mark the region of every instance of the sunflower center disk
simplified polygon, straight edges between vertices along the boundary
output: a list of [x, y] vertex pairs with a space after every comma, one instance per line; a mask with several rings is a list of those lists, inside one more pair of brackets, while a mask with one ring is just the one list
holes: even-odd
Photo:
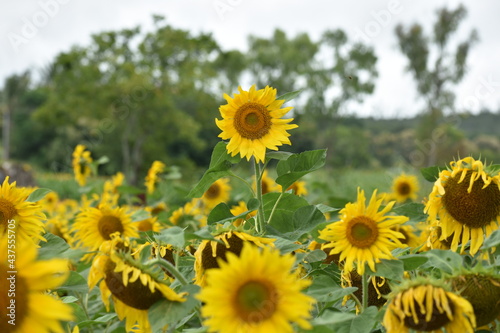
[[411, 193], [411, 187], [408, 183], [404, 182], [398, 184], [397, 188], [397, 192], [401, 195], [407, 195]]
[[277, 295], [273, 287], [259, 281], [250, 281], [240, 287], [235, 296], [235, 308], [238, 314], [245, 322], [256, 323], [266, 320], [272, 316], [276, 309], [277, 299]]
[[3, 198], [0, 198], [0, 225], [7, 227], [8, 221], [12, 219], [17, 213], [17, 211], [14, 206], [11, 202]]
[[[29, 289], [24, 279], [16, 274], [11, 274], [6, 272], [11, 271], [7, 266], [0, 263], [0, 289], [0, 315], [2, 319], [0, 321], [0, 332], [5, 333], [11, 333], [17, 331], [28, 313], [28, 297], [27, 292]], [[7, 322], [14, 318], [15, 325], [10, 324]], [[13, 300], [16, 303], [12, 303]], [[11, 314], [12, 312], [12, 316], [8, 316]]]
[[272, 124], [269, 112], [265, 106], [257, 103], [246, 103], [237, 110], [234, 117], [234, 126], [236, 130], [243, 138], [252, 140], [261, 138], [269, 132]]
[[480, 178], [474, 181], [470, 194], [467, 192], [470, 182], [472, 171], [468, 171], [463, 181], [459, 183], [460, 175], [454, 177], [449, 179], [444, 186], [445, 192], [442, 198], [443, 205], [452, 217], [460, 223], [472, 228], [480, 228], [487, 225], [497, 217], [500, 213], [500, 191], [497, 185], [492, 183], [483, 189], [484, 181]]
[[[422, 311], [419, 304], [413, 299], [415, 309], [417, 313], [417, 322], [414, 321], [413, 316], [406, 316], [404, 320], [406, 327], [419, 331], [432, 331], [437, 330], [448, 324], [450, 320], [445, 312], [440, 312], [434, 302], [432, 304], [432, 315], [429, 321], [426, 321], [426, 313]], [[452, 302], [448, 300], [448, 304], [453, 314], [454, 311], [454, 306]], [[422, 303], [426, 304], [425, 297]]]
[[[106, 264], [105, 273], [105, 281], [108, 288], [112, 294], [126, 305], [139, 310], [147, 310], [156, 302], [163, 298], [163, 296], [161, 292], [157, 290], [152, 294], [149, 287], [142, 284], [140, 278], [133, 282], [129, 282], [126, 287], [122, 281], [122, 272], [114, 272], [116, 265], [112, 260], [108, 260]], [[129, 273], [129, 278], [131, 277], [132, 273]]]
[[114, 216], [108, 215], [106, 215], [101, 218], [100, 219], [98, 223], [98, 229], [102, 237], [106, 240], [110, 240], [111, 238], [111, 234], [118, 232], [123, 233], [124, 229], [120, 219]]
[[220, 193], [220, 188], [218, 184], [214, 184], [209, 187], [209, 188], [205, 193], [206, 197], [210, 199], [214, 199], [218, 197]]
[[352, 219], [348, 222], [346, 235], [349, 242], [354, 246], [360, 248], [365, 248], [369, 247], [376, 242], [378, 236], [378, 232], [377, 223], [369, 217], [363, 216], [359, 216]]

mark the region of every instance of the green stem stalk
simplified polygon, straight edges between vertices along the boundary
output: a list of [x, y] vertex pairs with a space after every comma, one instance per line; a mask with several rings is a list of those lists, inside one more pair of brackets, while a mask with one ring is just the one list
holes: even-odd
[[368, 296], [369, 292], [368, 287], [368, 281], [370, 277], [364, 272], [362, 275], [362, 313], [368, 306]]
[[168, 270], [175, 278], [177, 280], [183, 285], [188, 285], [189, 283], [176, 267], [166, 260], [158, 258], [154, 259], [150, 264], [158, 264]]
[[276, 201], [269, 216], [269, 218], [267, 222], [268, 223], [270, 223], [277, 207], [280, 201], [283, 196], [284, 192], [281, 192], [280, 195]]
[[256, 224], [256, 230], [258, 233], [263, 234], [264, 232], [265, 215], [264, 214], [262, 196], [262, 184], [261, 180], [262, 178], [262, 174], [261, 169], [259, 163], [254, 160], [254, 168], [256, 183], [256, 197], [259, 202], [259, 206], [257, 215]]

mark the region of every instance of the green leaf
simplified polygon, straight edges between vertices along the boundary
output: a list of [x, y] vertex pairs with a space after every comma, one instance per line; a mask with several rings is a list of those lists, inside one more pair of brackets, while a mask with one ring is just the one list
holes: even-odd
[[317, 249], [319, 250], [314, 250], [308, 253], [307, 254], [303, 259], [304, 261], [309, 263], [321, 261], [325, 259], [326, 259], [327, 255], [326, 254], [323, 250], [321, 250]]
[[61, 297], [61, 299], [62, 302], [67, 304], [76, 302], [77, 300], [78, 302], [78, 298], [77, 298], [73, 296], [65, 296]]
[[100, 165], [108, 163], [110, 160], [107, 156], [103, 156], [101, 157], [93, 163], [97, 164], [95, 165]]
[[208, 224], [212, 224], [223, 221], [229, 219], [234, 218], [234, 216], [231, 212], [229, 207], [226, 203], [222, 202], [212, 209], [208, 216], [207, 221]]
[[313, 277], [313, 281], [305, 293], [310, 296], [315, 298], [319, 302], [335, 302], [341, 299], [345, 296], [352, 293], [358, 289], [355, 287], [348, 287], [344, 288], [340, 286], [331, 278], [325, 275], [318, 275]]
[[36, 202], [44, 198], [48, 193], [52, 191], [52, 190], [45, 188], [38, 188], [31, 193], [26, 200], [26, 201], [31, 202]]
[[137, 222], [145, 220], [151, 217], [151, 214], [148, 212], [144, 210], [138, 210], [134, 212], [131, 217], [132, 218], [132, 222]]
[[259, 200], [255, 198], [252, 198], [248, 201], [247, 206], [248, 210], [250, 211], [257, 210], [259, 207]]
[[372, 275], [388, 278], [388, 279], [399, 280], [403, 277], [404, 269], [404, 263], [399, 260], [395, 260], [381, 259], [381, 261], [375, 265], [376, 272], [372, 272], [368, 266], [367, 269], [367, 274]]
[[335, 208], [322, 204], [317, 204], [316, 206], [323, 214], [328, 213], [337, 212], [341, 210], [340, 208]]
[[446, 170], [447, 169], [446, 165], [445, 167], [435, 166], [431, 166], [433, 167], [428, 167], [422, 168], [420, 169], [421, 173], [426, 180], [430, 182], [434, 182], [439, 178], [439, 174], [442, 170]]
[[232, 165], [237, 163], [242, 159], [238, 156], [231, 157], [228, 153], [226, 149], [227, 143], [223, 142], [219, 142], [214, 148], [211, 157], [209, 168], [204, 174], [200, 180], [193, 188], [188, 194], [190, 198], [201, 197], [205, 192], [214, 182], [220, 178], [227, 176], [231, 176], [231, 174], [228, 170], [232, 167]]
[[178, 226], [174, 226], [166, 229], [163, 229], [159, 235], [155, 235], [155, 238], [158, 243], [163, 244], [170, 244], [174, 246], [174, 247], [183, 248], [185, 243], [185, 239], [184, 230]]
[[153, 332], [162, 332], [163, 326], [175, 324], [180, 321], [190, 314], [199, 303], [199, 301], [193, 296], [199, 292], [200, 287], [196, 285], [186, 285], [181, 288], [179, 292], [188, 292], [187, 299], [185, 302], [176, 302], [165, 299], [154, 304], [148, 311], [148, 317], [151, 324]]
[[57, 288], [57, 290], [62, 291], [69, 291], [85, 293], [89, 292], [88, 287], [87, 281], [85, 278], [75, 271], [70, 271], [70, 274], [68, 278], [64, 284]]
[[285, 100], [284, 104], [285, 103], [292, 100], [298, 96], [302, 91], [303, 90], [296, 90], [298, 91], [294, 91], [286, 93], [285, 93], [276, 98], [278, 100]]
[[485, 240], [482, 247], [481, 248], [482, 250], [486, 250], [490, 248], [499, 246], [500, 244], [500, 229], [497, 229], [487, 238]]
[[289, 158], [293, 153], [282, 151], [271, 151], [266, 153], [266, 158], [271, 159], [281, 160], [285, 160]]
[[433, 250], [427, 251], [422, 254], [429, 258], [428, 262], [420, 266], [420, 268], [435, 268], [439, 269], [444, 272], [449, 274], [453, 273], [457, 269], [462, 267], [463, 262], [463, 258], [458, 254], [450, 250], [431, 249]]
[[283, 231], [288, 230], [290, 231], [283, 233], [283, 237], [292, 240], [297, 240], [303, 235], [314, 229], [315, 226], [324, 222], [325, 222], [325, 218], [322, 212], [312, 205], [308, 206], [301, 207], [295, 211], [291, 221], [286, 228], [282, 228]]
[[299, 154], [293, 154], [288, 159], [279, 161], [276, 169], [278, 177], [276, 183], [280, 184], [283, 188], [285, 190], [292, 185], [292, 184], [303, 176], [324, 166], [326, 158], [326, 149], [322, 149], [320, 150], [306, 151]]
[[47, 232], [44, 236], [46, 242], [39, 243], [41, 247], [38, 250], [38, 260], [46, 260], [51, 259], [57, 257], [61, 257], [63, 253], [65, 253], [69, 248], [69, 246], [65, 240], [57, 236]]
[[280, 250], [281, 255], [282, 254], [290, 253], [302, 247], [301, 246], [301, 245], [289, 240], [282, 238], [278, 236], [271, 237], [276, 239], [274, 243], [275, 247]]
[[392, 211], [393, 212], [399, 215], [405, 216], [409, 218], [411, 222], [419, 222], [426, 221], [427, 219], [427, 214], [424, 213], [424, 209], [425, 207], [423, 204], [419, 203], [408, 203], [393, 208]]
[[428, 257], [422, 254], [411, 254], [407, 255], [404, 255], [397, 258], [402, 261], [404, 266], [404, 270], [406, 271], [410, 271], [416, 269], [427, 262], [429, 259]]
[[377, 322], [376, 317], [378, 313], [378, 309], [374, 306], [369, 306], [371, 307], [366, 308], [362, 313], [347, 321], [344, 321], [337, 324], [333, 324], [333, 331], [337, 333], [370, 333], [373, 328]]

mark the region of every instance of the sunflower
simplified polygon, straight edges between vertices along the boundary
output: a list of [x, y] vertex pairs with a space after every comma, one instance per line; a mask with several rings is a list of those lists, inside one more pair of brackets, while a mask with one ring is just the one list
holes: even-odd
[[470, 302], [473, 308], [476, 319], [477, 328], [486, 325], [494, 321], [500, 314], [500, 275], [496, 274], [481, 267], [475, 267], [469, 270], [462, 269], [462, 271], [451, 277], [447, 280], [451, 283], [452, 290]]
[[159, 202], [153, 205], [149, 205], [145, 207], [145, 210], [149, 212], [153, 216], [157, 216], [161, 213], [165, 212], [165, 214], [168, 210], [167, 204], [164, 202]]
[[[264, 194], [272, 192], [280, 192], [281, 190], [281, 186], [275, 183], [275, 181], [270, 177], [269, 177], [267, 169], [265, 169], [262, 175], [261, 180], [261, 184], [262, 194]], [[256, 185], [255, 178], [252, 185], [254, 190], [256, 190]]]
[[131, 255], [134, 246], [126, 239], [122, 239], [113, 233], [112, 239], [102, 243], [99, 249], [99, 253], [93, 260], [88, 279], [89, 289], [93, 288], [99, 283], [102, 299], [109, 312], [109, 297], [113, 300], [116, 312], [121, 321], [125, 319], [126, 332], [139, 329], [145, 332], [151, 332], [151, 325], [148, 319], [148, 309], [157, 302], [164, 299], [174, 302], [185, 302], [184, 294], [178, 294], [173, 290], [160, 278], [164, 274], [157, 268], [145, 267]]
[[403, 225], [398, 225], [393, 228], [393, 230], [397, 231], [403, 235], [403, 238], [400, 238], [400, 242], [404, 245], [409, 247], [413, 249], [418, 247], [422, 245], [422, 239], [418, 233], [418, 228], [410, 224], [405, 224]]
[[[388, 282], [385, 278], [377, 276], [370, 276], [369, 280], [368, 289], [368, 306], [374, 306], [381, 307], [387, 302], [386, 297], [391, 291], [391, 289]], [[359, 275], [356, 270], [352, 270], [351, 272], [343, 271], [341, 275], [341, 283], [343, 288], [348, 287], [357, 287], [358, 289], [353, 293], [356, 298], [361, 302], [363, 294], [362, 296], [363, 291], [362, 286], [362, 276]], [[344, 297], [344, 302], [351, 298], [351, 294]]]
[[183, 206], [174, 211], [168, 220], [174, 225], [184, 227], [188, 226], [195, 230], [207, 225], [207, 216], [203, 212], [202, 207], [202, 203], [201, 199], [195, 198], [188, 202]]
[[[248, 211], [248, 207], [244, 201], [239, 201], [237, 205], [231, 207], [230, 212], [235, 216], [239, 215], [247, 211]], [[233, 225], [237, 227], [238, 227], [257, 214], [257, 211], [251, 211], [244, 217], [246, 218], [239, 218], [233, 221]]]
[[222, 178], [215, 181], [205, 192], [202, 197], [202, 200], [205, 205], [206, 210], [210, 210], [217, 205], [222, 202], [227, 202], [229, 199], [229, 195], [231, 188], [229, 184], [229, 179], [225, 178]]
[[455, 162], [450, 162], [451, 170], [442, 170], [434, 185], [433, 189], [425, 208], [431, 222], [439, 220], [442, 232], [440, 239], [445, 239], [453, 235], [451, 250], [456, 251], [460, 242], [462, 253], [466, 244], [470, 239], [470, 254], [474, 255], [482, 245], [484, 238], [489, 236], [494, 230], [498, 229], [500, 221], [500, 175], [492, 176], [486, 172], [482, 162], [474, 160], [471, 156]]
[[73, 320], [72, 308], [49, 294], [45, 294], [46, 290], [54, 289], [63, 284], [69, 275], [68, 260], [56, 259], [36, 261], [37, 251], [36, 246], [30, 241], [16, 241], [15, 253], [14, 258], [8, 251], [13, 243], [6, 237], [0, 237], [0, 243], [0, 300], [0, 333], [28, 332], [47, 333], [51, 332], [60, 333], [65, 332], [60, 322]]
[[90, 151], [88, 151], [84, 145], [78, 144], [72, 154], [73, 158], [72, 163], [76, 181], [77, 181], [80, 186], [84, 186], [88, 177], [89, 177], [92, 171], [90, 166], [93, 160], [90, 155]]
[[465, 299], [447, 290], [447, 288], [429, 280], [415, 280], [406, 283], [391, 294], [387, 310], [383, 319], [383, 325], [386, 329], [388, 333], [406, 333], [412, 330], [419, 332], [426, 332], [430, 331], [435, 332], [450, 332], [473, 333], [476, 325], [473, 309], [470, 303]]
[[307, 182], [298, 180], [299, 181], [295, 181], [291, 186], [287, 188], [287, 191], [292, 190], [295, 195], [300, 196], [305, 196], [309, 193], [308, 192], [305, 185], [307, 184], [305, 183]]
[[391, 200], [396, 200], [397, 203], [402, 203], [408, 200], [415, 200], [417, 197], [419, 189], [420, 189], [417, 176], [412, 175], [408, 175], [403, 173], [394, 179], [392, 186], [392, 193], [388, 194]]
[[102, 196], [101, 194], [101, 199], [100, 203], [106, 205], [113, 206], [117, 206], [120, 195], [118, 191], [118, 187], [122, 185], [124, 180], [124, 176], [122, 172], [118, 172], [118, 173], [108, 180], [104, 182]]
[[224, 97], [228, 103], [219, 108], [223, 120], [216, 119], [216, 124], [223, 132], [218, 136], [225, 140], [230, 140], [227, 146], [227, 150], [233, 157], [239, 153], [242, 158], [246, 157], [248, 161], [253, 156], [257, 162], [263, 162], [265, 158], [266, 148], [273, 150], [278, 150], [278, 146], [285, 144], [291, 144], [287, 130], [299, 127], [294, 124], [289, 124], [294, 118], [283, 119], [282, 117], [292, 109], [292, 107], [281, 108], [285, 100], [276, 100], [276, 89], [267, 86], [263, 89], [257, 90], [254, 84], [249, 91], [245, 91], [240, 87], [238, 87], [239, 93], [232, 98], [224, 93]]
[[126, 213], [124, 208], [117, 207], [113, 208], [106, 206], [100, 206], [99, 208], [89, 207], [85, 209], [77, 215], [73, 228], [75, 232], [74, 236], [77, 243], [91, 251], [97, 251], [103, 242], [111, 239], [111, 235], [116, 232], [120, 234], [124, 237], [138, 237], [136, 226], [132, 221], [130, 215]]
[[293, 332], [292, 322], [304, 329], [310, 329], [311, 325], [308, 320], [315, 301], [310, 297], [300, 292], [311, 283], [306, 279], [298, 279], [296, 274], [291, 272], [295, 260], [292, 254], [281, 256], [278, 250], [270, 248], [259, 248], [245, 244], [239, 256], [233, 253], [228, 253], [226, 262], [220, 259], [220, 269], [214, 269], [207, 272], [207, 286], [203, 288], [197, 297], [204, 303], [201, 310], [202, 317], [206, 318], [203, 324], [209, 327], [209, 332], [232, 333], [261, 332]]
[[7, 237], [7, 233], [10, 237], [14, 237], [18, 241], [29, 240], [38, 243], [39, 240], [46, 240], [41, 236], [45, 231], [44, 224], [45, 216], [42, 211], [42, 207], [36, 202], [28, 202], [26, 200], [32, 191], [22, 187], [17, 187], [15, 182], [9, 184], [9, 177], [6, 177], [3, 183], [0, 187], [0, 237]]
[[220, 260], [225, 261], [227, 253], [233, 253], [237, 255], [240, 255], [244, 244], [248, 242], [259, 247], [272, 246], [275, 239], [268, 238], [256, 237], [244, 232], [229, 230], [214, 237], [221, 242], [215, 241], [205, 240], [200, 244], [195, 253], [195, 264], [194, 268], [196, 273], [195, 280], [195, 284], [202, 286], [205, 284], [205, 271], [219, 267]]
[[154, 232], [158, 232], [160, 231], [162, 227], [157, 217], [149, 217], [149, 218], [136, 222], [137, 227], [138, 231], [143, 232], [153, 231]]
[[158, 174], [162, 173], [164, 170], [166, 166], [163, 162], [159, 161], [154, 161], [152, 165], [148, 171], [147, 175], [145, 178], [145, 185], [149, 194], [153, 193], [155, 189], [156, 184], [159, 182]]
[[391, 251], [398, 247], [405, 247], [398, 238], [405, 238], [401, 233], [393, 230], [394, 227], [408, 221], [408, 218], [403, 216], [390, 216], [385, 214], [390, 212], [395, 202], [391, 202], [380, 211], [379, 209], [383, 199], [376, 199], [377, 195], [375, 190], [367, 207], [365, 205], [365, 197], [364, 192], [358, 188], [357, 203], [348, 203], [340, 212], [341, 220], [333, 223], [329, 225], [324, 229], [320, 231], [320, 238], [329, 241], [322, 248], [331, 248], [330, 254], [335, 254], [340, 253], [340, 261], [344, 261], [344, 269], [349, 272], [354, 268], [354, 263], [357, 263], [357, 271], [361, 276], [364, 272], [366, 262], [374, 273], [375, 271], [375, 264], [382, 259], [389, 259], [393, 258]]

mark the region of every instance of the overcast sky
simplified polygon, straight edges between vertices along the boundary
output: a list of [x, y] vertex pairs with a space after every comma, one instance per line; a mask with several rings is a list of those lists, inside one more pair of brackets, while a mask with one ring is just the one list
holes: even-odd
[[[410, 116], [421, 110], [423, 104], [417, 97], [414, 83], [410, 75], [404, 72], [406, 60], [398, 50], [394, 29], [398, 23], [409, 24], [420, 21], [429, 32], [435, 19], [436, 10], [444, 6], [455, 8], [461, 1], [429, 0], [412, 1], [404, 0], [364, 0], [360, 1], [296, 0], [140, 0], [30, 0], [10, 1], [2, 0], [0, 7], [0, 87], [6, 76], [31, 68], [38, 71], [53, 60], [54, 56], [60, 52], [69, 50], [72, 45], [87, 45], [90, 41], [90, 34], [108, 30], [116, 30], [140, 25], [146, 28], [151, 27], [151, 15], [156, 14], [164, 15], [172, 26], [197, 32], [211, 32], [222, 48], [246, 51], [248, 34], [269, 38], [276, 27], [282, 29], [291, 37], [300, 32], [306, 32], [316, 41], [325, 30], [340, 28], [346, 31], [350, 37], [373, 45], [379, 58], [377, 65], [380, 74], [376, 84], [376, 92], [360, 105], [353, 105], [351, 112], [364, 116]], [[464, 80], [457, 88], [457, 109], [471, 108], [476, 111], [483, 107], [500, 110], [500, 0], [464, 1], [469, 15], [459, 29], [459, 36], [466, 37], [472, 28], [476, 28], [481, 40], [472, 50], [468, 61], [469, 70]]]

